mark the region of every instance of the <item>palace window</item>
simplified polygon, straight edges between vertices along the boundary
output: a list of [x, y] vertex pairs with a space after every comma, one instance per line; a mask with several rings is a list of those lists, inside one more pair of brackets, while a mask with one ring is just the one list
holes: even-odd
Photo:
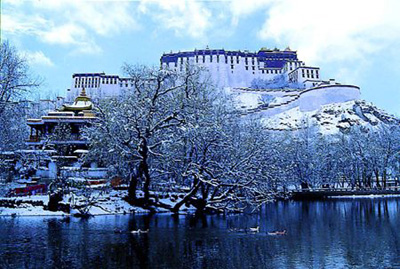
[[210, 62], [213, 62], [213, 55], [210, 55]]
[[248, 70], [248, 66], [246, 66], [245, 69]]
[[309, 72], [309, 70], [307, 70], [307, 78], [309, 78], [310, 77]]
[[316, 71], [316, 76], [317, 80], [319, 78], [319, 74], [317, 69]]
[[252, 70], [255, 70], [255, 68], [256, 67], [252, 66]]
[[196, 55], [196, 63], [198, 63], [198, 55]]
[[231, 69], [234, 69], [234, 65], [231, 65]]
[[219, 63], [219, 55], [217, 55], [217, 63]]
[[303, 68], [302, 71], [302, 77], [305, 77], [305, 73]]
[[225, 54], [225, 64], [229, 63], [228, 62], [228, 58]]
[[203, 55], [203, 59], [202, 60], [204, 64], [205, 62], [205, 55]]
[[239, 63], [239, 56], [236, 56], [236, 61], [238, 65]]

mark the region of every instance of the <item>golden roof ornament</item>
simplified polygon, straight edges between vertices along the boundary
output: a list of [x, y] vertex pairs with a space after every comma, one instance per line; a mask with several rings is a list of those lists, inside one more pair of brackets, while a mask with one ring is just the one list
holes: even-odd
[[86, 97], [87, 96], [86, 93], [85, 89], [83, 86], [80, 96], [85, 96]]
[[92, 108], [92, 104], [91, 100], [86, 94], [85, 88], [83, 87], [81, 92], [79, 96], [76, 97], [74, 103], [70, 105], [64, 104], [62, 108], [59, 110], [64, 111], [76, 111], [91, 110]]

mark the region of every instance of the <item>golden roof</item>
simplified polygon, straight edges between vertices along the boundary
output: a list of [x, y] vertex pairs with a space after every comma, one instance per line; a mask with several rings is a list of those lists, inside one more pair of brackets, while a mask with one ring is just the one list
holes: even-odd
[[92, 104], [91, 100], [86, 94], [86, 92], [84, 88], [82, 88], [82, 90], [79, 96], [77, 97], [76, 98], [74, 103], [70, 105], [63, 105], [63, 107], [59, 110], [66, 111], [74, 111], [91, 110], [92, 108]]

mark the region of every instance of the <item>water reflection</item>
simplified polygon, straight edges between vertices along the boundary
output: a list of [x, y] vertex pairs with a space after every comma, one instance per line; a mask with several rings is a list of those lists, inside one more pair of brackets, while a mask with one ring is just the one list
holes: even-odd
[[[399, 199], [355, 199], [353, 200], [332, 200], [321, 202], [281, 202], [268, 205], [259, 213], [247, 215], [213, 216], [198, 217], [194, 216], [149, 215], [135, 216], [103, 216], [84, 220], [76, 219], [25, 217], [27, 218], [0, 218], [0, 268], [117, 268], [121, 267], [138, 268], [324, 268], [360, 268], [371, 267], [376, 268], [400, 266], [399, 231]], [[285, 236], [268, 236], [265, 232], [286, 229], [289, 233]], [[260, 226], [260, 233], [231, 232], [231, 231]], [[131, 235], [130, 231], [138, 229], [145, 230], [149, 229], [149, 233]], [[115, 229], [123, 231], [116, 234]]]

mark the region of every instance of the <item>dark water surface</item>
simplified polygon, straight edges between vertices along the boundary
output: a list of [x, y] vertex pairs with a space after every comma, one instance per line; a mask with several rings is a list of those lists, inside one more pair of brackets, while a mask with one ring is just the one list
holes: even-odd
[[[100, 216], [84, 220], [71, 218], [69, 222], [62, 218], [24, 217], [16, 218], [0, 217], [0, 268], [400, 268], [400, 198], [389, 199], [363, 199], [335, 200], [312, 202], [280, 202], [268, 205], [257, 215], [208, 216], [204, 219], [198, 219], [193, 216], [156, 215], [152, 216]], [[256, 234], [229, 231], [234, 228], [248, 228], [260, 225], [260, 232]], [[286, 236], [267, 236], [266, 231], [285, 229], [289, 232]], [[140, 235], [128, 233], [139, 228], [144, 230], [149, 228], [149, 233]], [[121, 229], [123, 233], [115, 233], [114, 229]]]

